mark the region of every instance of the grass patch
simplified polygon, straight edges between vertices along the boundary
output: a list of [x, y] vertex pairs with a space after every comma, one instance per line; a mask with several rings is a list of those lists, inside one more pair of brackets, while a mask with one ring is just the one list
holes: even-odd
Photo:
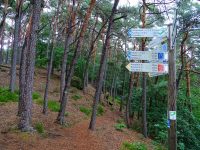
[[102, 116], [103, 115], [105, 111], [104, 112], [104, 107], [102, 105], [98, 105], [97, 112], [97, 116]]
[[33, 100], [41, 98], [41, 97], [40, 93], [36, 92], [33, 92], [32, 96]]
[[17, 91], [13, 93], [8, 90], [10, 89], [6, 88], [0, 88], [0, 101], [1, 103], [10, 102], [17, 102], [19, 98], [19, 96], [17, 92]]
[[123, 146], [119, 149], [122, 150], [147, 150], [147, 146], [145, 144], [138, 142], [131, 143], [127, 142], [125, 142], [121, 145]]
[[[60, 108], [60, 103], [54, 100], [49, 100], [48, 103], [48, 109], [54, 112], [59, 112]], [[43, 100], [41, 99], [36, 99], [34, 100], [36, 104], [41, 105], [43, 105]]]
[[114, 125], [115, 129], [119, 131], [123, 131], [124, 128], [126, 128], [126, 125], [123, 123], [118, 123]]
[[73, 94], [72, 99], [76, 101], [82, 98], [82, 96], [78, 94], [75, 95], [74, 96]]
[[91, 109], [88, 108], [84, 106], [80, 106], [79, 108], [81, 112], [82, 112], [86, 115], [89, 116], [91, 113]]
[[44, 134], [45, 133], [44, 126], [42, 122], [37, 122], [35, 125], [35, 127], [36, 131], [40, 134]]

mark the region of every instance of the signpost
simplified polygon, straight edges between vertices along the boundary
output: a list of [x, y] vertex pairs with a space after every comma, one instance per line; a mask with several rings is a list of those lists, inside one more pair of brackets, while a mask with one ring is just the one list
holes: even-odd
[[148, 29], [142, 28], [144, 29], [130, 29], [128, 32], [128, 36], [131, 37], [163, 37], [167, 36], [167, 29], [161, 28], [163, 29], [155, 29], [151, 28], [153, 29], [149, 28]]
[[163, 73], [167, 73], [168, 71], [168, 64], [158, 63], [129, 63], [126, 67], [129, 71], [134, 72], [148, 72]]
[[156, 51], [133, 51], [129, 50], [127, 53], [127, 56], [128, 60], [142, 60], [155, 61], [160, 62], [167, 61], [168, 59], [168, 52]]
[[159, 73], [151, 72], [147, 75], [149, 75], [149, 77], [154, 77], [164, 75], [168, 74], [166, 73]]
[[167, 41], [167, 38], [166, 37], [162, 38], [164, 37], [157, 37], [155, 38], [151, 41], [150, 42], [147, 46], [148, 48], [152, 48], [156, 46], [161, 44], [162, 42]]

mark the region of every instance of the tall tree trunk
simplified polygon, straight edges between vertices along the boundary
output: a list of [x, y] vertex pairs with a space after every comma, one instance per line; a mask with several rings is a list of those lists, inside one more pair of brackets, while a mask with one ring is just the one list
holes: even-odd
[[74, 29], [75, 23], [74, 21], [76, 17], [76, 14], [74, 6], [75, 6], [75, 1], [73, 1], [73, 5], [71, 8], [69, 5], [69, 8], [71, 12], [69, 20], [67, 23], [67, 28], [66, 32], [65, 37], [64, 52], [62, 60], [61, 72], [60, 87], [60, 100], [59, 100], [61, 103], [62, 99], [63, 93], [65, 85], [65, 77], [67, 76], [66, 71], [67, 73], [67, 63], [69, 48], [71, 41], [72, 43]]
[[[89, 52], [86, 63], [84, 71], [83, 86], [83, 91], [85, 94], [85, 90], [88, 85], [88, 75], [89, 65], [92, 54], [93, 53], [97, 38], [97, 36], [95, 39], [95, 29], [98, 23], [98, 16], [96, 16], [95, 24], [94, 25], [91, 36], [92, 37], [91, 39], [91, 43]], [[101, 32], [100, 30], [99, 32]]]
[[5, 21], [6, 23], [7, 12], [8, 4], [8, 0], [4, 0], [4, 7], [2, 19], [0, 23], [0, 42], [1, 46], [0, 51], [0, 64], [4, 63], [3, 62], [3, 47], [4, 35]]
[[[142, 73], [142, 128], [143, 134], [146, 139], [147, 135], [147, 124], [146, 111], [146, 105], [147, 107], [146, 99], [146, 86], [147, 78], [146, 73]], [[145, 28], [146, 20], [146, 13], [145, 15], [146, 11], [146, 2], [147, 1], [143, 0], [143, 5], [142, 20], [142, 28]], [[146, 50], [145, 49], [145, 38], [142, 38], [142, 51]]]
[[19, 41], [20, 34], [21, 22], [21, 18], [22, 12], [23, 0], [17, 0], [16, 7], [15, 25], [14, 34], [13, 48], [12, 53], [11, 68], [10, 72], [11, 72], [10, 84], [10, 88], [9, 86], [11, 92], [14, 92], [15, 88], [16, 80], [16, 70], [17, 58], [17, 54], [19, 47], [19, 43], [18, 45]]
[[43, 114], [47, 115], [45, 114], [47, 114], [48, 106], [48, 92], [49, 86], [51, 75], [52, 68], [53, 62], [54, 46], [55, 48], [56, 42], [56, 36], [57, 28], [58, 18], [60, 6], [60, 0], [59, 0], [57, 5], [57, 9], [55, 14], [55, 18], [54, 16], [52, 20], [53, 24], [53, 28], [52, 33], [50, 33], [52, 36], [52, 43], [50, 49], [49, 61], [48, 62], [47, 73], [46, 86], [44, 96], [43, 110]]
[[130, 128], [131, 127], [130, 116], [130, 108], [133, 91], [134, 79], [134, 73], [131, 73], [129, 83], [129, 88], [128, 97], [126, 103], [126, 110], [125, 114], [126, 118], [126, 122], [127, 128]]
[[31, 117], [32, 103], [32, 96], [33, 86], [34, 74], [35, 56], [35, 52], [37, 36], [37, 33], [39, 25], [41, 8], [42, 8], [43, 2], [42, 0], [37, 0], [32, 1], [32, 14], [30, 18], [28, 27], [26, 33], [25, 42], [22, 51], [22, 60], [20, 68], [20, 101], [19, 99], [20, 106], [19, 110], [20, 114], [19, 129], [22, 131], [32, 131], [33, 129], [31, 126], [31, 121], [32, 115]]
[[185, 43], [188, 38], [188, 33], [189, 35], [188, 30], [184, 35], [181, 43], [180, 50], [181, 50], [180, 54], [181, 64], [181, 68], [176, 81], [176, 87], [177, 91], [178, 91], [181, 78], [184, 71], [184, 58], [186, 50], [184, 50], [185, 46]]
[[95, 128], [96, 118], [97, 108], [100, 97], [102, 91], [102, 87], [103, 81], [105, 70], [107, 57], [108, 53], [108, 49], [107, 48], [111, 33], [111, 31], [113, 24], [114, 14], [116, 13], [118, 2], [119, 4], [119, 0], [115, 0], [114, 3], [111, 14], [109, 21], [106, 37], [105, 44], [103, 46], [102, 52], [100, 65], [98, 79], [95, 95], [94, 100], [93, 106], [91, 119], [89, 127], [89, 129], [94, 130]]
[[64, 119], [66, 106], [68, 98], [68, 92], [70, 85], [72, 77], [74, 73], [74, 69], [76, 64], [77, 64], [78, 58], [80, 56], [81, 50], [83, 43], [85, 33], [88, 26], [88, 24], [91, 14], [96, 2], [96, 0], [91, 0], [90, 3], [89, 8], [87, 10], [82, 27], [79, 38], [77, 42], [76, 48], [74, 54], [70, 67], [69, 71], [68, 71], [65, 83], [64, 91], [63, 92], [62, 101], [61, 101], [59, 113], [57, 118], [57, 122], [62, 125], [63, 123], [64, 125]]

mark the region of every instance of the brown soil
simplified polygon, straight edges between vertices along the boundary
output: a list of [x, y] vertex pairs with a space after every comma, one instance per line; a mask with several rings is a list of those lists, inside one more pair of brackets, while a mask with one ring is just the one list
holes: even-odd
[[[90, 118], [78, 110], [80, 106], [84, 106], [91, 107], [94, 93], [94, 87], [89, 86], [86, 94], [85, 95], [79, 90], [75, 88], [71, 88], [70, 91], [69, 100], [67, 108], [68, 115], [66, 118], [66, 126], [60, 126], [54, 122], [58, 113], [49, 111], [47, 116], [45, 116], [41, 113], [42, 107], [36, 104], [33, 104], [33, 117], [32, 124], [34, 125], [38, 122], [43, 122], [45, 130], [45, 134], [31, 133], [22, 133], [17, 130], [17, 126], [18, 118], [16, 115], [17, 111], [17, 103], [8, 103], [0, 106], [0, 150], [67, 150], [116, 150], [120, 149], [122, 143], [125, 141], [146, 143], [148, 145], [148, 149], [153, 149], [150, 139], [144, 139], [142, 135], [136, 132], [126, 129], [125, 128], [123, 132], [115, 130], [114, 126], [121, 115], [115, 108], [112, 112], [109, 106], [105, 106], [105, 112], [103, 116], [97, 118], [96, 129], [95, 131], [88, 130], [89, 122]], [[34, 90], [41, 93], [42, 96], [45, 86], [45, 71], [37, 68], [35, 76]], [[54, 75], [50, 86], [49, 95], [49, 99], [58, 100], [59, 96], [59, 79], [57, 75]], [[9, 79], [8, 70], [4, 70], [4, 72], [0, 72], [0, 85], [5, 87], [9, 85]], [[82, 99], [75, 101], [71, 97], [76, 94], [82, 95]]]

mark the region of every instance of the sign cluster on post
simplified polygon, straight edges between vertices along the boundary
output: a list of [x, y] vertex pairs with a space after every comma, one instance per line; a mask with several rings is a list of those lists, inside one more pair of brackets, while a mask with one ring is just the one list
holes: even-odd
[[[138, 61], [136, 62], [130, 63], [126, 66], [127, 69], [132, 72], [148, 72], [150, 77], [152, 77], [162, 75], [168, 73], [168, 63], [167, 65], [168, 59], [168, 54], [167, 47], [168, 47], [167, 43], [165, 43], [167, 35], [167, 33], [168, 33], [166, 28], [161, 28], [163, 29], [130, 29], [128, 32], [128, 36], [131, 37], [154, 37], [154, 39], [150, 42], [148, 46], [146, 46], [150, 49], [147, 51], [142, 51], [128, 50], [127, 53], [127, 58], [130, 62], [131, 60]], [[139, 61], [142, 61], [140, 60], [144, 60], [148, 61], [144, 63], [137, 62]]]

